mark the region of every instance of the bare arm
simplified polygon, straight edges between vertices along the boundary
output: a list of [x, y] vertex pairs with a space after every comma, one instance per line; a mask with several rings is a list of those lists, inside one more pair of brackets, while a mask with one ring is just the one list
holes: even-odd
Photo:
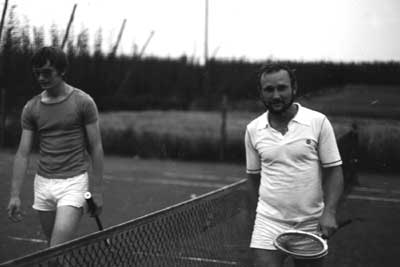
[[257, 204], [258, 200], [259, 189], [260, 181], [260, 175], [259, 173], [257, 174], [248, 174], [248, 194], [250, 202], [250, 207], [255, 208]]
[[92, 193], [94, 200], [99, 209], [95, 212], [97, 216], [101, 211], [103, 204], [103, 156], [104, 158], [103, 150], [98, 120], [97, 122], [89, 124], [85, 126], [89, 144], [89, 153], [91, 157], [92, 163], [93, 177], [90, 178], [89, 188]]
[[343, 175], [341, 166], [334, 166], [336, 167], [324, 168], [323, 171], [323, 187], [325, 207], [322, 215], [320, 219], [320, 224], [322, 232], [328, 237], [337, 227], [336, 216], [336, 212], [343, 190]]
[[22, 219], [21, 214], [21, 208], [20, 193], [21, 187], [23, 183], [28, 166], [29, 162], [29, 154], [30, 154], [33, 141], [34, 132], [29, 130], [24, 129], [22, 132], [19, 146], [16, 154], [14, 159], [13, 170], [11, 185], [10, 200], [8, 206], [8, 217], [13, 221], [19, 221]]

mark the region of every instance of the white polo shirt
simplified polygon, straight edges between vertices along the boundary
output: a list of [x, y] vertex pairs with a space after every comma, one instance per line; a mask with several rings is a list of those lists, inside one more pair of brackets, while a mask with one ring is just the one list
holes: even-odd
[[299, 222], [320, 217], [324, 207], [321, 182], [322, 176], [321, 167], [330, 167], [337, 166], [342, 164], [333, 129], [328, 119], [322, 114], [304, 107], [297, 103], [298, 111], [294, 118], [289, 122], [287, 134], [283, 135], [269, 125], [268, 111], [249, 123], [246, 128], [245, 141], [247, 174], [261, 174], [257, 212], [275, 220], [287, 222]]

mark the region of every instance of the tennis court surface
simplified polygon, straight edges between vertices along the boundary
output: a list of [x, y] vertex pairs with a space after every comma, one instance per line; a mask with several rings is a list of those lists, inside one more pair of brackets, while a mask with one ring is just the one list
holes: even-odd
[[[31, 251], [31, 255], [16, 259], [12, 258], [1, 266], [249, 266], [248, 242], [251, 229], [251, 221], [244, 190], [246, 185], [244, 181], [239, 181], [238, 173], [243, 166], [227, 166], [210, 170], [210, 166], [185, 163], [168, 163], [174, 165], [174, 169], [162, 169], [163, 179], [158, 179], [162, 163], [149, 162], [154, 165], [153, 175], [142, 173], [147, 167], [140, 168], [140, 162], [136, 161], [135, 177], [146, 177], [145, 180], [128, 179], [121, 166], [115, 166], [121, 172], [116, 172], [114, 177], [107, 178], [108, 188], [113, 193], [107, 197], [120, 204], [111, 212], [102, 215], [107, 229], [101, 232], [95, 232], [95, 222], [86, 217], [83, 223], [87, 231], [80, 237], [70, 242], [57, 247], [40, 251]], [[343, 218], [360, 217], [365, 220], [345, 227], [330, 240], [330, 248], [326, 266], [395, 266], [400, 245], [396, 237], [400, 234], [398, 227], [400, 220], [400, 184], [396, 176], [385, 176], [374, 174], [361, 174], [361, 185], [355, 188], [341, 206], [339, 217]], [[31, 235], [31, 242], [7, 238], [2, 238], [1, 253], [3, 257], [10, 250], [15, 250], [27, 243], [31, 246], [44, 248], [44, 244], [35, 244]], [[136, 198], [139, 192], [145, 193], [158, 188], [146, 202], [141, 202]], [[169, 208], [163, 208], [159, 211], [149, 208], [149, 200], [155, 203], [157, 199]], [[123, 203], [136, 211], [137, 219], [126, 219], [131, 215], [122, 215], [128, 211]], [[110, 224], [109, 214], [119, 217], [120, 223]], [[34, 214], [30, 214], [25, 220], [33, 220]], [[120, 189], [132, 190], [132, 195]], [[38, 222], [32, 221], [35, 228]]]
[[250, 226], [247, 222], [249, 217], [245, 191], [245, 182], [242, 181], [202, 196], [198, 198], [172, 206], [160, 211], [145, 216], [78, 239], [54, 248], [48, 249], [21, 259], [12, 261], [4, 266], [160, 266], [245, 266], [246, 255]]

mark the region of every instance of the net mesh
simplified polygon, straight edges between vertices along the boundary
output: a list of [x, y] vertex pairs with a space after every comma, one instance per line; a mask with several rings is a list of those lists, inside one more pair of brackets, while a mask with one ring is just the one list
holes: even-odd
[[252, 223], [252, 214], [250, 214], [246, 192], [246, 181], [241, 181], [234, 184], [215, 191], [198, 198], [188, 201], [122, 224], [80, 238], [56, 247], [50, 248], [0, 265], [2, 266], [123, 266], [249, 266], [249, 245]]

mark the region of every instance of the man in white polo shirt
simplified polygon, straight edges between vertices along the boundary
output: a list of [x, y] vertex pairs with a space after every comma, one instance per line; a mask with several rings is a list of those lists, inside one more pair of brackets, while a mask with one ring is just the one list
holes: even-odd
[[[254, 253], [254, 266], [272, 267], [283, 265], [286, 256], [276, 250], [273, 244], [274, 238], [280, 233], [286, 230], [293, 229], [322, 233], [328, 236], [334, 232], [337, 227], [336, 210], [343, 188], [342, 164], [333, 129], [328, 119], [322, 114], [304, 107], [294, 101], [297, 91], [296, 79], [293, 72], [287, 66], [277, 65], [268, 65], [261, 69], [259, 77], [259, 85], [261, 99], [268, 110], [247, 125], [245, 137], [246, 159], [246, 167], [251, 186], [250, 195], [254, 202], [257, 201], [256, 215], [251, 243]], [[296, 266], [322, 266], [322, 260], [305, 261], [301, 260], [295, 260]]]

